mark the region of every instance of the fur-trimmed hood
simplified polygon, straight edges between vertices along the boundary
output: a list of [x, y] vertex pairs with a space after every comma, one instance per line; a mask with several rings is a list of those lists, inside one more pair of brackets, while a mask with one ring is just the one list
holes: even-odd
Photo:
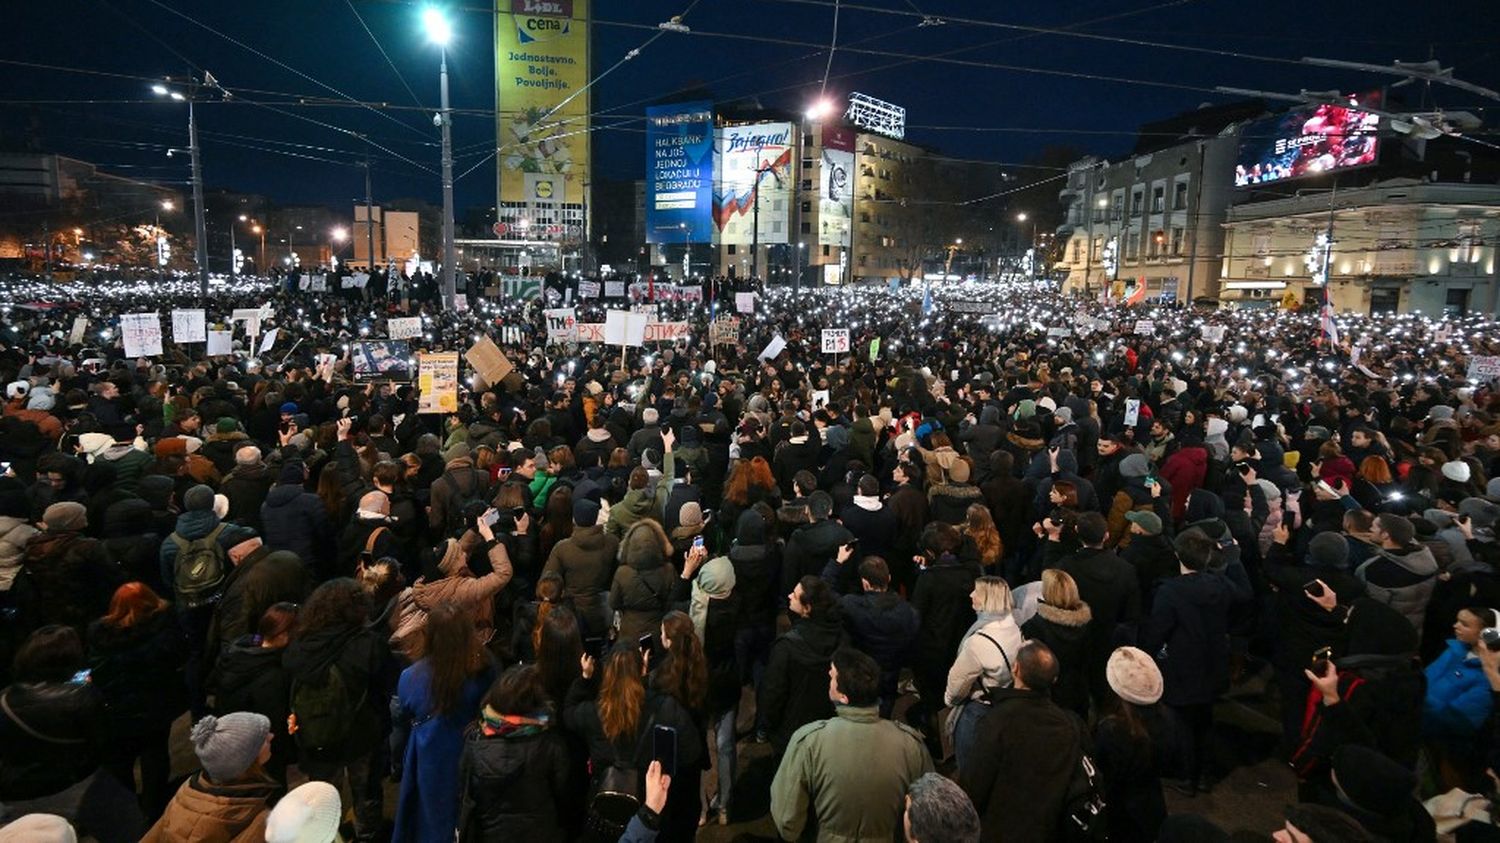
[[1092, 618], [1091, 610], [1087, 603], [1080, 602], [1076, 609], [1065, 609], [1053, 606], [1039, 601], [1037, 605], [1037, 615], [1052, 623], [1062, 626], [1075, 627], [1082, 627], [1088, 624]]
[[639, 570], [645, 570], [661, 566], [670, 558], [673, 546], [661, 524], [652, 518], [641, 518], [631, 525], [620, 542], [617, 558], [620, 563]]

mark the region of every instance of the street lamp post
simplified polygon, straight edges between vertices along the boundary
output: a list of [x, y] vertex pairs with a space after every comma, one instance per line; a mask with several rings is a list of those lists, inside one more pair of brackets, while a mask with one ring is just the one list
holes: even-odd
[[164, 84], [153, 85], [152, 92], [159, 96], [166, 96], [175, 101], [187, 103], [189, 118], [188, 123], [190, 163], [194, 208], [195, 235], [196, 239], [195, 257], [200, 286], [200, 294], [206, 298], [208, 291], [208, 279], [206, 219], [204, 206], [200, 152], [194, 106], [200, 86], [219, 91], [228, 99], [228, 93], [223, 90], [211, 74], [205, 72], [202, 83], [195, 77], [189, 77], [186, 93], [170, 89]]
[[158, 282], [162, 284], [164, 268], [166, 264], [163, 248], [164, 234], [160, 224], [160, 212], [164, 210], [169, 212], [175, 209], [174, 203], [170, 200], [162, 200], [158, 205], [155, 212], [155, 220], [153, 232], [154, 245], [156, 246], [156, 262], [158, 270]]
[[429, 7], [422, 15], [429, 40], [440, 48], [440, 110], [435, 120], [441, 131], [441, 172], [443, 199], [443, 217], [442, 232], [444, 252], [441, 279], [444, 308], [451, 310], [455, 307], [456, 282], [455, 278], [456, 256], [454, 236], [454, 212], [451, 133], [451, 112], [449, 101], [446, 47], [452, 38], [452, 26], [441, 11]]
[[257, 222], [252, 221], [251, 226], [252, 233], [258, 235], [260, 239], [260, 244], [256, 262], [256, 268], [257, 274], [265, 275], [265, 228]]
[[[230, 263], [230, 268], [229, 275], [233, 278], [238, 275], [238, 268], [237, 264], [238, 252], [236, 241], [236, 226], [233, 220], [229, 226], [231, 246]], [[248, 217], [244, 214], [239, 214], [237, 220], [242, 223], [248, 221]]]

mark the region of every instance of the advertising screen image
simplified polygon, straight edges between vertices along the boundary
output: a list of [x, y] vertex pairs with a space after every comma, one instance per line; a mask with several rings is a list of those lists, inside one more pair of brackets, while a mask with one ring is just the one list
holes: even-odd
[[1341, 105], [1323, 104], [1311, 109], [1302, 109], [1246, 127], [1235, 175], [1235, 187], [1242, 187], [1316, 175], [1376, 163], [1378, 145], [1377, 134], [1379, 119], [1378, 115]]

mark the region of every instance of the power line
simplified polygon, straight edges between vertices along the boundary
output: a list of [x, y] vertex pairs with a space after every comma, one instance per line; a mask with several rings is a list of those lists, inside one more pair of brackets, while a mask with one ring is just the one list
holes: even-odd
[[391, 59], [378, 38], [374, 36], [368, 25], [350, 0], [345, 0], [346, 4], [383, 57], [390, 68], [417, 106], [422, 108], [422, 103], [404, 77]]

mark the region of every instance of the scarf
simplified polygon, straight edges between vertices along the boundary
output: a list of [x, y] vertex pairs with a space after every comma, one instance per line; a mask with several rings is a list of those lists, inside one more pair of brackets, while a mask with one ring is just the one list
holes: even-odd
[[866, 496], [856, 494], [853, 498], [853, 503], [860, 508], [866, 511], [877, 512], [881, 510], [882, 505], [881, 499], [877, 496]]
[[730, 594], [735, 585], [735, 574], [732, 564], [727, 556], [721, 556], [711, 559], [703, 565], [692, 584], [689, 613], [700, 642], [704, 639], [708, 608], [710, 599], [722, 599]]
[[481, 726], [483, 734], [487, 737], [524, 737], [540, 734], [550, 726], [550, 716], [545, 713], [539, 713], [531, 717], [520, 715], [508, 715], [499, 713], [489, 706], [485, 706], [481, 713]]
[[961, 640], [966, 640], [991, 622], [1005, 619], [1011, 613], [979, 613], [976, 620], [964, 634]]

